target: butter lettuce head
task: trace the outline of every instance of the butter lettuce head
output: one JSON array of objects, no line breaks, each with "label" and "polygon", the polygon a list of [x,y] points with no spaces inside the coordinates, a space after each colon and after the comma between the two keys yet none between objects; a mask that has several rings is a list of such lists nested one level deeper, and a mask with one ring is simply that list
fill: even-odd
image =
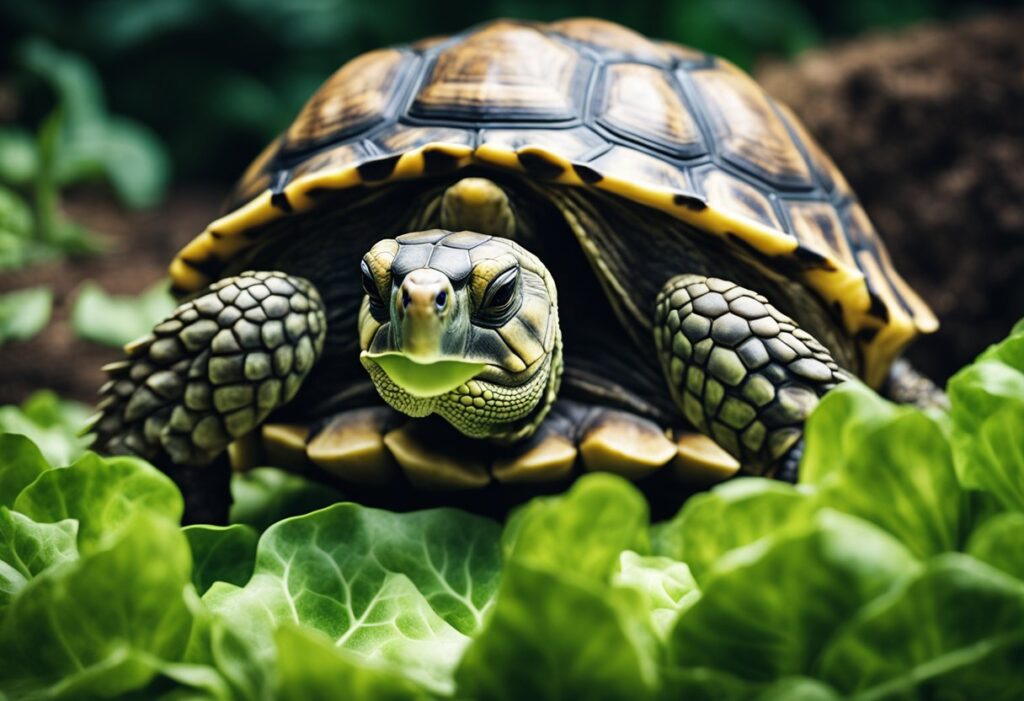
[{"label": "butter lettuce head", "polygon": [[502,523],[454,509],[393,513],[345,501],[342,494],[268,466],[234,478],[232,524],[181,526],[182,497],[170,479],[142,460],[81,454],[56,459],[22,435],[0,435],[0,699],[202,699],[256,701],[279,699],[673,699],[729,701],[874,701],[924,698],[1012,700],[1024,698],[1024,331],[1021,327],[949,382],[950,410],[925,412],[887,402],[862,385],[850,384],[826,395],[808,424],[801,484],[794,486],[746,476],[693,496],[665,523],[651,524],[646,499],[637,485],[607,474],[586,474],[561,494],[531,499]]}]

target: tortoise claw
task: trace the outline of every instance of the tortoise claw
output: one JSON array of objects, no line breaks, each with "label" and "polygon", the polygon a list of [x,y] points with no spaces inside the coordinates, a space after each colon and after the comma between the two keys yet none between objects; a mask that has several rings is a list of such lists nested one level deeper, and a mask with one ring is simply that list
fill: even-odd
[{"label": "tortoise claw", "polygon": [[677,454],[672,461],[672,469],[676,477],[682,481],[705,486],[720,482],[736,474],[741,466],[739,462],[710,438],[702,434],[694,432],[684,432],[676,440]]},{"label": "tortoise claw", "polygon": [[449,490],[476,489],[485,486],[491,479],[483,461],[470,458],[457,460],[448,452],[436,450],[417,428],[417,422],[411,422],[384,435],[383,441],[413,486],[419,489],[436,491]]},{"label": "tortoise claw", "polygon": [[599,408],[586,422],[579,448],[585,470],[612,472],[631,479],[643,477],[663,467],[676,456],[677,448],[658,425],[647,419],[622,411]]},{"label": "tortoise claw", "polygon": [[306,444],[309,433],[308,427],[294,424],[265,424],[261,430],[262,444],[266,463],[278,467],[295,470],[300,470],[308,468],[309,464],[306,454]]},{"label": "tortoise claw", "polygon": [[328,472],[345,480],[361,484],[380,486],[391,482],[397,475],[397,468],[394,458],[385,443],[384,435],[389,425],[393,423],[395,412],[386,406],[349,411],[337,416],[313,437],[306,448],[306,455],[312,463]]},{"label": "tortoise claw", "polygon": [[522,483],[552,482],[568,477],[573,469],[578,453],[573,435],[575,428],[568,418],[559,414],[557,404],[545,421],[523,447],[517,450],[510,449],[512,455],[497,459],[492,466],[492,473],[499,482],[511,484]]}]

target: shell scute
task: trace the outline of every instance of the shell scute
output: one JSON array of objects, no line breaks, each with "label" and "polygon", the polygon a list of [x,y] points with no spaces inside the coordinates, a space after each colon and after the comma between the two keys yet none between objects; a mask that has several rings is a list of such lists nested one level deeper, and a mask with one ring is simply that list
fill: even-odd
[{"label": "shell scute", "polygon": [[530,26],[507,22],[497,22],[472,33],[463,41],[446,48],[438,55],[427,79],[414,100],[411,111],[414,116],[470,120],[487,120],[508,121],[523,119],[551,121],[568,119],[577,116],[577,92],[573,85],[579,81],[582,59],[578,53]]},{"label": "shell scute", "polygon": [[703,139],[695,118],[671,82],[672,75],[649,65],[620,63],[608,66],[605,72],[598,119],[604,125],[626,139],[634,140],[639,137],[658,148],[667,148],[670,154],[681,157],[696,156],[704,151]]},{"label": "shell scute", "polygon": [[334,73],[306,104],[294,122],[284,134],[285,150],[290,153],[298,152],[328,140],[334,141],[342,136],[363,130],[383,120],[389,105],[395,100],[396,88],[411,67],[413,56],[396,49],[380,49],[354,58]]},{"label": "shell scute", "polygon": [[736,70],[717,67],[692,72],[691,77],[703,99],[717,143],[726,159],[779,187],[787,188],[810,189],[813,185],[809,167],[773,108],[770,100],[753,80]]}]

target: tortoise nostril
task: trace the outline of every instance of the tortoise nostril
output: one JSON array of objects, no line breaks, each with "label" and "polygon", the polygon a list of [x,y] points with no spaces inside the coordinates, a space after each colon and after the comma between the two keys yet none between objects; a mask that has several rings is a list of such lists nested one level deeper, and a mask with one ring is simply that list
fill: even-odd
[{"label": "tortoise nostril", "polygon": [[442,291],[437,294],[435,299],[435,303],[438,308],[442,309],[446,306],[447,300],[447,291]]}]

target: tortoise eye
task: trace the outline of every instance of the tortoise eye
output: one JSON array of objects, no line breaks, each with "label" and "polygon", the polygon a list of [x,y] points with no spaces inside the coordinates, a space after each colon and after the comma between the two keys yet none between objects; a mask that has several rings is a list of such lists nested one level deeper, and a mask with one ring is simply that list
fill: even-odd
[{"label": "tortoise eye", "polygon": [[485,320],[494,321],[501,321],[505,320],[515,305],[517,298],[516,294],[518,287],[519,271],[516,267],[503,273],[493,281],[485,294],[484,300],[479,313]]}]

